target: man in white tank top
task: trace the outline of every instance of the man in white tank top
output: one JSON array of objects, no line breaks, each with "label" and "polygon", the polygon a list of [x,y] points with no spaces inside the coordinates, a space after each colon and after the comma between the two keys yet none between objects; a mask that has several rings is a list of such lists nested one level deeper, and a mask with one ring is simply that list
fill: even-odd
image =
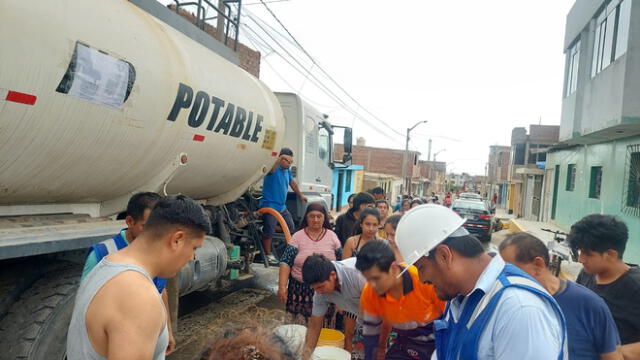
[{"label": "man in white tank top", "polygon": [[127,247],[106,257],[82,280],[77,296],[68,335],[67,354],[69,360],[135,359],[164,359],[168,339],[165,308],[151,278],[156,277],[172,278],[188,262],[194,258],[195,250],[200,247],[206,234],[210,232],[210,223],[201,206],[188,197],[180,195],[161,199],[157,204],[136,241]]}]

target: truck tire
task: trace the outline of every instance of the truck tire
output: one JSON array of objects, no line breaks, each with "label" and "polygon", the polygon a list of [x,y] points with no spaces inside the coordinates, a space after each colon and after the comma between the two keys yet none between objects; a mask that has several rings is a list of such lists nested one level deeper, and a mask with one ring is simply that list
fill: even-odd
[{"label": "truck tire", "polygon": [[42,360],[46,359],[61,360],[66,358],[66,345],[67,331],[71,318],[75,297],[79,282],[82,268],[77,265],[69,263],[47,272],[20,296],[0,323],[0,360]]}]

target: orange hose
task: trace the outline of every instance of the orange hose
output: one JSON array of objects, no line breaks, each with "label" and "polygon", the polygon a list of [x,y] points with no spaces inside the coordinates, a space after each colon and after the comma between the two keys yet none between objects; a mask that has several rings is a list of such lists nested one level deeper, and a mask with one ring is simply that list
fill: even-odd
[{"label": "orange hose", "polygon": [[291,242],[291,236],[290,231],[286,223],[286,222],[279,212],[271,208],[267,207],[262,207],[264,208],[260,208],[257,212],[260,214],[268,213],[275,217],[275,218],[278,222],[284,233],[286,242],[287,244]]}]

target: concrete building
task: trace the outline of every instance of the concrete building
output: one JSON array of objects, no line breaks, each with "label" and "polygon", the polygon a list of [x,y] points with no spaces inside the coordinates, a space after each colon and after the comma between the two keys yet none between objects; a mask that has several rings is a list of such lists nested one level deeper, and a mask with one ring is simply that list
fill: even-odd
[{"label": "concrete building", "polygon": [[545,210],[549,203],[544,201],[545,176],[546,153],[550,147],[558,142],[559,126],[543,125],[530,125],[528,134],[525,128],[519,127],[512,130],[508,179],[509,186],[507,206],[508,212],[516,216],[535,221],[544,221]]},{"label": "concrete building", "polygon": [[419,160],[420,172],[420,177],[423,181],[422,188],[422,195],[430,195],[432,191],[440,195],[444,194],[445,192],[446,163],[444,162]]},{"label": "concrete building", "polygon": [[472,178],[468,173],[463,173],[459,174],[453,173],[449,173],[446,177],[446,191],[457,192],[462,192],[467,191],[466,187],[470,182]]},{"label": "concrete building", "polygon": [[510,146],[491,145],[490,149],[487,174],[488,178],[487,180],[489,187],[488,191],[490,199],[494,193],[498,195],[497,207],[505,207],[507,202],[509,179],[509,163],[511,148]]},{"label": "concrete building", "polygon": [[547,172],[553,175],[551,218],[559,226],[566,229],[586,215],[596,213],[616,215],[629,226],[629,240],[624,258],[627,262],[640,263],[640,197],[640,102],[637,97],[640,92],[640,1],[624,0],[589,0],[576,2],[567,16],[564,45],[566,59],[559,145],[553,148],[548,157]]}]

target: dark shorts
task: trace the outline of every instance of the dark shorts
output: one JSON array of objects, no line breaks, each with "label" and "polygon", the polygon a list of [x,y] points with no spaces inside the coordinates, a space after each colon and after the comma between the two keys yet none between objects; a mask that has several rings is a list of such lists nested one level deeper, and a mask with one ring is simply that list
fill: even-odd
[{"label": "dark shorts", "polygon": [[[274,234],[277,221],[275,217],[270,214],[266,213],[262,214],[263,228],[263,237],[268,238],[272,238]],[[294,225],[293,221],[292,216],[288,210],[284,208],[284,210],[280,212],[281,216],[283,217],[289,228],[290,233],[293,234],[294,230]]]},{"label": "dark shorts", "polygon": [[404,331],[393,329],[397,336],[393,345],[388,350],[385,357],[385,360],[430,360],[431,356],[435,349],[435,342],[433,338],[433,322],[423,327],[414,330]]}]

